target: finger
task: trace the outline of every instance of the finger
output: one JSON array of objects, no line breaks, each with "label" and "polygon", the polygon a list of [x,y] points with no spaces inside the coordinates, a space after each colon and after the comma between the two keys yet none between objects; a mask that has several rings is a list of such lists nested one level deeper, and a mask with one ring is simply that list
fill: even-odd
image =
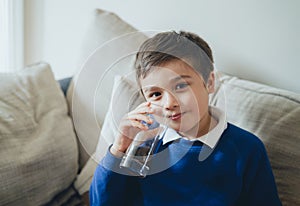
[{"label": "finger", "polygon": [[134,109],[136,111],[143,111],[145,108],[150,109],[151,105],[151,103],[149,102],[145,102],[141,104]]},{"label": "finger", "polygon": [[140,121],[132,120],[131,123],[133,127],[143,130],[148,130],[148,126],[144,124],[143,125]]},{"label": "finger", "polygon": [[[125,118],[122,122],[120,126],[122,128],[130,127],[134,127],[139,129],[146,130],[148,129],[147,125],[143,124],[142,121],[143,121],[147,122],[145,120],[141,120],[133,118]],[[151,124],[150,122],[152,121],[148,121],[149,123],[147,124]],[[144,116],[146,115],[142,115],[140,116]]]},{"label": "finger", "polygon": [[149,106],[151,105],[151,102],[144,102],[142,103],[138,106],[136,107],[140,107]]},{"label": "finger", "polygon": [[140,107],[142,108],[138,108],[128,113],[129,117],[131,115],[139,114],[143,114],[143,115],[147,114],[151,114],[154,113],[153,109],[150,107]]},{"label": "finger", "polygon": [[153,123],[153,119],[146,115],[142,114],[130,114],[132,115],[128,115],[127,119],[131,121],[136,121],[140,122],[143,121],[147,123],[147,124],[151,124]]}]

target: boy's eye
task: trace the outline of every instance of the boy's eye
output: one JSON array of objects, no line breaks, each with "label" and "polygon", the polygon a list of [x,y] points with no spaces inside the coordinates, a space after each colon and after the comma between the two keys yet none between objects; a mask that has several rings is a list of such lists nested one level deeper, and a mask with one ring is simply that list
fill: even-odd
[{"label": "boy's eye", "polygon": [[152,92],[154,93],[150,93],[149,96],[150,98],[155,97],[153,98],[160,96],[161,94],[161,92]]},{"label": "boy's eye", "polygon": [[187,87],[188,85],[188,83],[180,83],[175,86],[175,90],[179,90]]}]

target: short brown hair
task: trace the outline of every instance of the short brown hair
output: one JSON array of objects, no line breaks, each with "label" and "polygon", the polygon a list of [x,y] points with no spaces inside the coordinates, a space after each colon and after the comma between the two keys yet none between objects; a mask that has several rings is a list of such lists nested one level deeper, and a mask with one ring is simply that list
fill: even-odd
[{"label": "short brown hair", "polygon": [[205,82],[207,82],[209,75],[214,68],[213,65],[213,57],[211,49],[207,43],[202,38],[195,34],[190,32],[181,31],[178,33],[174,31],[166,32],[159,33],[145,41],[141,46],[137,54],[136,53],[135,65],[137,81],[141,78],[145,78],[150,71],[153,66],[158,66],[169,61],[174,60],[181,60],[187,63],[191,66],[200,74],[201,74]]}]

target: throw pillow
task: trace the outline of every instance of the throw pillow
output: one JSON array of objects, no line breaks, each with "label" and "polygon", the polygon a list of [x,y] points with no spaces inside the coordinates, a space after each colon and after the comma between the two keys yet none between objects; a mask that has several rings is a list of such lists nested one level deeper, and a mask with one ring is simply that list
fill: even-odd
[{"label": "throw pillow", "polygon": [[75,187],[79,189],[79,193],[83,193],[88,191],[90,185],[93,177],[94,171],[96,169],[97,165],[106,153],[109,146],[113,143],[114,139],[117,134],[118,130],[118,126],[122,117],[127,113],[138,106],[138,105],[144,101],[143,95],[140,95],[139,90],[137,84],[128,77],[122,76],[117,75],[114,80],[113,90],[110,101],[109,108],[106,114],[97,145],[96,150],[92,156],[88,161],[84,167],[78,179],[75,183]]},{"label": "throw pillow", "polygon": [[277,185],[279,195],[283,205],[300,205],[300,199],[298,194],[300,190],[300,136],[300,95],[295,93],[252,82],[228,75],[219,73],[220,77],[220,86],[212,100],[213,104],[226,106],[226,112],[228,121],[233,123],[257,135],[264,143],[266,147]]},{"label": "throw pillow", "polygon": [[54,77],[49,65],[45,63],[39,63],[28,67],[16,73],[10,74],[0,74],[0,168],[0,183],[1,187],[0,198],[0,205],[43,205],[50,201],[53,197],[70,186],[76,177],[78,168],[78,157],[77,144],[72,122],[68,114],[67,104],[64,95]]},{"label": "throw pillow", "polygon": [[[103,123],[108,109],[111,96],[114,79],[115,75],[121,75],[131,73],[133,69],[133,58],[140,45],[147,37],[147,36],[140,32],[113,13],[97,8],[85,37],[82,43],[82,55],[79,57],[81,66],[79,72],[75,74],[67,92],[67,98],[75,129],[80,145],[80,169],[84,166],[88,159],[95,151]],[[76,185],[84,185],[86,181],[84,177],[77,179]],[[94,174],[92,170],[82,168],[83,171],[90,170]],[[84,192],[84,190],[77,188],[80,191]]]},{"label": "throw pillow", "polygon": [[109,108],[104,121],[94,157],[97,162],[99,162],[105,154],[108,146],[112,144],[114,140],[118,133],[118,127],[120,123],[121,118],[127,113],[131,111],[144,101],[145,101],[144,97],[141,94],[137,84],[124,76],[116,76],[114,82],[113,91],[111,97]]}]

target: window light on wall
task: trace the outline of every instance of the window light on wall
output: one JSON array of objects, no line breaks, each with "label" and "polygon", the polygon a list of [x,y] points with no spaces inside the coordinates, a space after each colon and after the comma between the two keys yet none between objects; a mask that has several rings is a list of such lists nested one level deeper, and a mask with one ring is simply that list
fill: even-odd
[{"label": "window light on wall", "polygon": [[13,72],[20,69],[24,67],[24,25],[24,7],[23,0],[0,0],[0,60],[0,72]]}]

